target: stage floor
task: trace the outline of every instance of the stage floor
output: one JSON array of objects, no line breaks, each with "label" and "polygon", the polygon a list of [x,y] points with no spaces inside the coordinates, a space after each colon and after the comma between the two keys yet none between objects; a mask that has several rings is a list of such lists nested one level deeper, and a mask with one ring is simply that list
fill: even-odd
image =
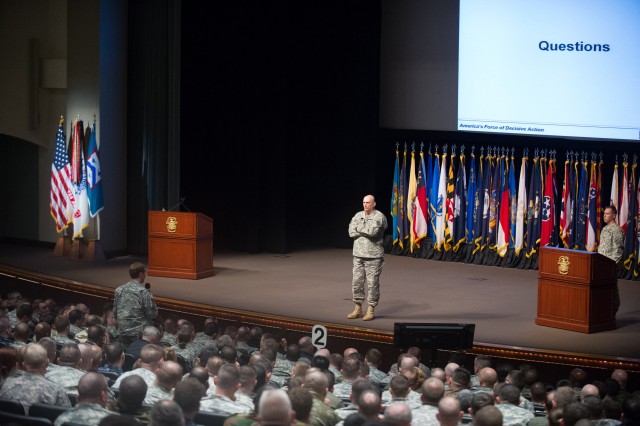
[{"label": "stage floor", "polygon": [[[619,281],[622,304],[617,319],[618,329],[610,331],[587,334],[539,326],[534,323],[537,307],[537,271],[453,263],[387,255],[381,278],[381,298],[374,321],[348,320],[345,315],[352,310],[351,293],[352,252],[343,248],[293,252],[287,255],[234,253],[214,253],[215,276],[195,281],[180,279],[148,277],[155,295],[196,303],[310,320],[319,324],[329,323],[391,331],[395,322],[433,322],[476,323],[474,342],[585,354],[640,359],[640,283],[623,280]],[[114,288],[127,281],[129,264],[136,260],[147,260],[133,257],[120,257],[101,262],[89,262],[52,256],[52,250],[11,244],[0,244],[0,262],[30,270],[76,281]]]}]

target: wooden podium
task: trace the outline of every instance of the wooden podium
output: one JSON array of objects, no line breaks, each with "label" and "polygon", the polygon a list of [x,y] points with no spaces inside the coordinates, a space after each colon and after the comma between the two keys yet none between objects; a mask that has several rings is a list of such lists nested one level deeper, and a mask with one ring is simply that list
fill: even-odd
[{"label": "wooden podium", "polygon": [[538,287],[538,304],[535,324],[585,333],[590,333],[615,329],[615,314],[613,310],[613,292],[617,282],[615,262],[606,257],[594,252],[579,251],[552,247],[544,247],[540,249],[539,260]]},{"label": "wooden podium", "polygon": [[214,275],[212,260],[213,220],[202,213],[157,211],[148,211],[148,246],[149,256],[148,275],[153,276],[193,279],[198,279]]}]

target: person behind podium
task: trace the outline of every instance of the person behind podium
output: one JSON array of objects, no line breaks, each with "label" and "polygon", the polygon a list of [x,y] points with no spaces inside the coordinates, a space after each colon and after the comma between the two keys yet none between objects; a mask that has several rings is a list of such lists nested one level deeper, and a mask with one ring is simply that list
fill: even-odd
[{"label": "person behind podium", "polygon": [[140,262],[134,262],[129,269],[130,281],[115,290],[113,312],[117,322],[117,328],[121,343],[126,347],[138,338],[145,325],[151,325],[153,320],[158,316],[158,309],[154,301],[150,289],[144,287],[144,283],[146,276],[146,268],[144,264]]},{"label": "person behind podium", "polygon": [[[601,231],[598,252],[619,264],[622,258],[624,250],[624,233],[616,222],[617,210],[615,206],[607,206],[604,210],[604,221],[606,224]],[[614,319],[620,305],[620,299],[617,281],[614,288],[613,303]]]},{"label": "person behind podium", "polygon": [[383,234],[387,227],[387,221],[385,215],[375,209],[376,203],[373,195],[366,195],[363,199],[363,210],[356,213],[349,225],[348,231],[350,237],[354,240],[353,251],[353,269],[352,292],[355,308],[346,318],[353,319],[362,317],[362,306],[364,299],[364,286],[366,281],[368,288],[368,309],[362,320],[368,321],[374,319],[374,310],[378,303],[380,294],[379,285],[379,278],[384,262]]}]

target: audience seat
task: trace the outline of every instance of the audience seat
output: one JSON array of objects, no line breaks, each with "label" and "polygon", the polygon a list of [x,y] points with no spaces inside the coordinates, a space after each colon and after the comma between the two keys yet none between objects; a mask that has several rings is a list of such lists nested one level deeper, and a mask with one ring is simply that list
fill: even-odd
[{"label": "audience seat", "polygon": [[198,412],[194,419],[194,423],[205,426],[223,426],[224,423],[228,416],[213,414],[214,413]]},{"label": "audience seat", "polygon": [[49,419],[45,418],[34,417],[30,417],[25,415],[14,414],[0,411],[0,425],[13,425],[36,426],[52,426],[53,424]]},{"label": "audience seat", "polygon": [[136,360],[133,355],[129,354],[125,354],[125,360],[122,368],[124,372],[127,372],[132,370]]},{"label": "audience seat", "polygon": [[18,400],[10,399],[0,399],[0,411],[16,414],[24,415],[25,413],[24,407]]},{"label": "audience seat", "polygon": [[49,419],[51,422],[55,422],[56,418],[61,414],[67,411],[69,408],[40,403],[34,403],[29,409],[29,415],[37,417],[41,417]]}]

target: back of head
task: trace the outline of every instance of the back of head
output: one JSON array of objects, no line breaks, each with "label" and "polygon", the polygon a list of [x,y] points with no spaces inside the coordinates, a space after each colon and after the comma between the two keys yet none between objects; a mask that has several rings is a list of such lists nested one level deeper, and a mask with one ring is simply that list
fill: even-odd
[{"label": "back of head", "polygon": [[461,406],[461,410],[466,414],[471,406],[474,395],[474,394],[471,390],[467,389],[462,389],[456,396]]},{"label": "back of head", "polygon": [[136,279],[140,276],[140,274],[144,273],[146,269],[144,264],[140,262],[135,262],[130,265],[129,270],[129,274],[130,278],[135,280]]},{"label": "back of head", "polygon": [[503,422],[503,417],[501,411],[493,405],[489,405],[482,408],[475,414],[473,418],[473,422],[474,426],[502,426]]},{"label": "back of head", "polygon": [[260,425],[271,425],[275,426],[282,425],[289,425],[292,421],[292,407],[289,398],[284,390],[280,389],[270,389],[264,391],[260,398],[258,409],[258,421]]},{"label": "back of head", "polygon": [[559,408],[563,408],[567,405],[576,400],[575,392],[571,387],[567,386],[561,386],[556,389],[553,396],[554,405]]},{"label": "back of head", "polygon": [[372,391],[377,392],[378,390],[377,386],[370,381],[366,379],[362,378],[358,378],[352,383],[351,394],[351,398],[353,402],[357,404],[361,396],[364,391]]},{"label": "back of head", "polygon": [[41,370],[45,368],[48,360],[47,353],[46,349],[37,343],[27,344],[23,352],[23,361],[28,370]]},{"label": "back of head", "polygon": [[121,381],[119,389],[118,402],[121,413],[130,414],[135,414],[141,407],[147,392],[147,384],[141,376],[133,374],[126,377]]},{"label": "back of head", "polygon": [[146,325],[143,329],[142,335],[142,339],[147,341],[150,342],[156,343],[160,338],[161,334],[159,329],[153,326]]},{"label": "back of head", "polygon": [[361,363],[359,359],[352,357],[344,359],[342,363],[342,367],[341,371],[345,379],[355,380],[359,376],[360,372]]},{"label": "back of head", "polygon": [[174,401],[180,406],[184,413],[194,413],[198,411],[200,406],[200,400],[206,393],[204,385],[195,378],[188,378],[181,381],[176,384],[174,394]]},{"label": "back of head", "polygon": [[311,391],[314,392],[323,398],[326,394],[329,384],[327,376],[323,372],[319,371],[311,371],[306,374],[304,382],[304,386]]},{"label": "back of head", "polygon": [[581,388],[586,383],[587,375],[585,371],[583,369],[579,368],[575,368],[573,369],[572,369],[569,375],[569,380],[571,381],[572,385],[572,386]]},{"label": "back of head", "polygon": [[478,376],[481,384],[486,387],[493,388],[498,381],[497,372],[493,368],[489,367],[485,367],[479,371]]},{"label": "back of head", "polygon": [[410,389],[409,384],[409,380],[405,376],[401,375],[397,375],[392,378],[390,382],[389,389],[391,393],[394,398],[405,398],[408,396]]},{"label": "back of head", "polygon": [[411,415],[411,411],[408,405],[404,403],[392,403],[385,409],[384,416],[384,423],[393,426],[407,426],[411,425],[412,416]]},{"label": "back of head", "polygon": [[277,358],[277,353],[276,349],[269,347],[265,347],[260,349],[260,355],[267,360],[272,363],[276,363],[275,362]]},{"label": "back of head", "polygon": [[481,355],[483,354],[476,356],[474,360],[474,372],[478,372],[482,369],[487,367],[491,367],[491,358],[487,355]]},{"label": "back of head", "polygon": [[108,388],[107,380],[102,374],[95,372],[86,372],[80,379],[78,383],[78,402],[87,402],[98,403],[104,407],[106,404]]},{"label": "back of head", "polygon": [[313,397],[309,391],[303,387],[298,387],[288,389],[288,395],[291,402],[292,408],[295,413],[295,419],[303,423],[309,423],[309,418],[313,403]]},{"label": "back of head", "polygon": [[60,350],[59,361],[60,365],[76,367],[81,359],[82,355],[80,349],[78,345],[74,343],[64,344]]},{"label": "back of head", "polygon": [[596,395],[586,395],[581,401],[583,405],[587,408],[589,415],[589,419],[598,419],[602,417],[604,408],[604,405],[600,397]]},{"label": "back of head", "polygon": [[508,375],[506,379],[506,382],[511,384],[515,386],[521,391],[524,386],[524,374],[519,370],[512,370]]},{"label": "back of head", "polygon": [[510,364],[506,364],[502,363],[504,364],[498,364],[495,368],[495,370],[497,374],[498,382],[504,382],[509,373],[514,369],[512,365]]},{"label": "back of head", "polygon": [[184,426],[185,422],[182,410],[176,402],[171,400],[161,400],[155,403],[150,412],[150,419],[149,426]]},{"label": "back of head", "polygon": [[156,371],[156,375],[158,383],[162,386],[168,389],[173,389],[178,382],[182,379],[183,374],[182,367],[177,362],[171,361],[165,361],[160,368]]},{"label": "back of head", "polygon": [[533,402],[545,403],[546,397],[547,392],[544,383],[540,382],[534,382],[530,387],[531,397]]},{"label": "back of head", "polygon": [[471,412],[474,417],[482,408],[488,406],[494,406],[494,401],[492,397],[489,393],[483,392],[477,392],[473,397],[471,401]]},{"label": "back of head", "polygon": [[222,390],[233,391],[234,393],[240,382],[240,377],[238,369],[235,365],[229,364],[225,364],[220,367],[217,376],[216,386]]},{"label": "back of head", "polygon": [[380,412],[381,406],[381,402],[380,397],[378,392],[373,390],[364,390],[361,394],[358,400],[358,411],[362,414],[369,419],[373,419],[377,417]]},{"label": "back of head", "polygon": [[48,358],[50,362],[54,362],[56,358],[56,349],[57,349],[55,340],[49,337],[44,337],[38,341],[38,345],[39,344],[46,349],[48,356]]},{"label": "back of head", "polygon": [[300,346],[294,343],[288,345],[287,349],[286,358],[291,361],[295,362],[299,360],[301,352],[301,350]]},{"label": "back of head", "polygon": [[98,426],[123,426],[140,425],[141,423],[134,417],[130,415],[118,414],[111,414],[103,418],[102,418],[98,424]]},{"label": "back of head", "polygon": [[622,425],[640,425],[640,395],[636,392],[630,397],[625,400],[622,404]]},{"label": "back of head", "polygon": [[204,367],[194,367],[189,374],[188,378],[193,378],[199,381],[203,386],[208,387],[208,383],[209,375],[207,371]]},{"label": "back of head", "polygon": [[562,415],[563,425],[566,426],[574,426],[578,420],[583,419],[589,419],[589,414],[588,410],[586,406],[579,402],[572,402],[564,407]]},{"label": "back of head", "polygon": [[375,348],[370,348],[366,353],[365,358],[367,362],[376,366],[380,364],[382,356],[381,351]]},{"label": "back of head", "polygon": [[466,389],[470,387],[470,383],[471,375],[469,371],[462,367],[454,370],[451,376],[453,382],[457,387],[462,389]]},{"label": "back of head", "polygon": [[237,361],[237,353],[235,349],[233,347],[229,346],[224,346],[220,348],[219,347],[219,352],[220,356],[226,364],[227,363],[236,363]]},{"label": "back of head", "polygon": [[441,380],[434,378],[429,378],[423,383],[422,388],[422,397],[423,403],[435,406],[440,400],[444,394],[444,384]]},{"label": "back of head", "polygon": [[500,398],[502,403],[506,402],[510,403],[514,405],[518,405],[520,400],[520,390],[516,386],[509,384],[503,384],[499,389],[498,394]]},{"label": "back of head", "polygon": [[438,410],[437,417],[441,425],[457,425],[461,419],[463,414],[461,411],[460,402],[454,397],[447,396],[441,399],[438,404]]},{"label": "back of head", "polygon": [[59,333],[63,333],[66,329],[66,328],[70,326],[70,322],[68,317],[60,315],[59,315],[55,318],[54,323],[54,329]]},{"label": "back of head", "polygon": [[324,371],[328,370],[329,366],[329,360],[326,356],[317,355],[313,357],[311,364],[312,367],[317,368],[323,371]]},{"label": "back of head", "polygon": [[108,364],[114,364],[120,361],[121,357],[124,352],[124,346],[119,342],[114,342],[109,344],[105,350],[106,359]]},{"label": "back of head", "polygon": [[140,355],[140,359],[142,363],[150,365],[156,365],[163,359],[164,353],[164,349],[158,345],[152,344],[146,344],[141,350]]},{"label": "back of head", "polygon": [[240,383],[241,387],[250,391],[253,392],[255,386],[257,381],[257,371],[254,366],[249,365],[239,366]]}]

